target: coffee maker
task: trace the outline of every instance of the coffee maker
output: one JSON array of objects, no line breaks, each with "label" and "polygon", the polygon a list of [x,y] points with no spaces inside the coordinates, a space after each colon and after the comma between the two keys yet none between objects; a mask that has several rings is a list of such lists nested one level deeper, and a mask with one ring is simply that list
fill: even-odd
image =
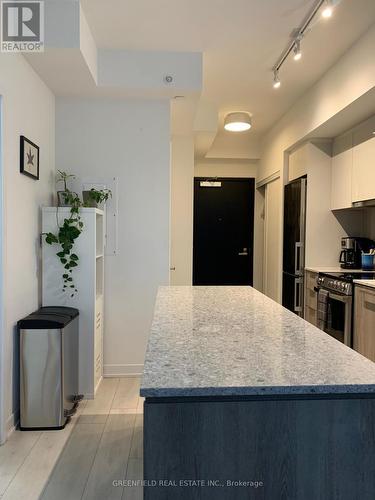
[{"label": "coffee maker", "polygon": [[375,248],[375,242],[367,238],[357,237],[343,237],[341,240],[341,250],[340,257],[339,261],[342,269],[361,269],[361,256],[362,252],[367,253],[373,248]]}]

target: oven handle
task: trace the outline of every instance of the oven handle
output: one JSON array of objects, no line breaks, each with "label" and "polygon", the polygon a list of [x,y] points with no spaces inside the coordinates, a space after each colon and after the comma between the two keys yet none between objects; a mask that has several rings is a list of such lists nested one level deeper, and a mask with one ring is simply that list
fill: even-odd
[{"label": "oven handle", "polygon": [[344,295],[340,295],[333,293],[330,290],[329,295],[329,297],[335,300],[342,301],[340,302],[346,303],[351,301],[352,300],[352,296]]},{"label": "oven handle", "polygon": [[337,300],[344,303],[350,302],[352,300],[352,296],[350,295],[342,295],[336,294],[330,290],[320,287],[314,287],[314,291],[318,293],[319,293],[319,290],[325,290],[329,293],[329,297],[335,300]]}]

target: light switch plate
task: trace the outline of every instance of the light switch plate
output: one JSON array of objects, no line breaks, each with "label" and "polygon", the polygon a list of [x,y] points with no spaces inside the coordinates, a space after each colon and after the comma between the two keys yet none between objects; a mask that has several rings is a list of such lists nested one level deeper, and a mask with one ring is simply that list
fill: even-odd
[{"label": "light switch plate", "polygon": [[115,256],[119,254],[118,243],[118,177],[112,177],[110,178],[82,178],[82,191],[94,188],[99,190],[104,189],[110,189],[112,192],[112,199],[111,196],[103,207],[98,207],[104,209],[105,229],[105,256]]}]

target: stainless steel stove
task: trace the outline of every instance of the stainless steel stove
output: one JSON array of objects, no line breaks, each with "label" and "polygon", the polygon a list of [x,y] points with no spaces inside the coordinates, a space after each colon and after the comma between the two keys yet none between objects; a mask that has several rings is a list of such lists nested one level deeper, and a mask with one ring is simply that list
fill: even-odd
[{"label": "stainless steel stove", "polygon": [[350,347],[352,346],[352,337],[353,297],[353,280],[358,279],[375,279],[375,273],[363,272],[356,272],[352,273],[319,273],[316,283],[317,300],[318,308],[318,327],[341,342]]},{"label": "stainless steel stove", "polygon": [[317,280],[317,284],[318,288],[321,288],[330,291],[336,291],[343,294],[348,295],[352,295],[352,283],[345,280],[341,279],[341,276],[334,277],[330,275],[323,275],[319,274]]},{"label": "stainless steel stove", "polygon": [[375,279],[375,273],[363,272],[356,272],[354,273],[319,273],[317,280],[317,286],[322,288],[344,294],[345,295],[353,295],[353,280],[360,279]]}]

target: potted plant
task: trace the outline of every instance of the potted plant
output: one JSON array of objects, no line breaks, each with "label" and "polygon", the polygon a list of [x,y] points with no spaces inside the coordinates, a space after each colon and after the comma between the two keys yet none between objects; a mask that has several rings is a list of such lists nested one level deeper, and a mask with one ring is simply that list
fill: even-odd
[{"label": "potted plant", "polygon": [[[58,181],[64,183],[64,191],[58,192],[59,196],[59,206],[70,206],[70,214],[60,223],[58,219],[58,207],[57,210],[57,219],[58,225],[56,233],[43,233],[45,237],[45,242],[50,245],[54,244],[58,245],[58,251],[56,255],[59,259],[63,267],[62,281],[63,285],[63,291],[70,291],[72,298],[78,291],[74,283],[73,275],[73,269],[78,266],[79,261],[79,257],[74,251],[75,240],[80,236],[83,229],[83,224],[80,213],[81,206],[91,206],[82,202],[77,194],[71,191],[67,187],[67,183],[68,179],[76,178],[75,176],[59,170],[58,173]],[[89,199],[97,203],[105,203],[112,194],[111,189],[99,190],[91,189]]]},{"label": "potted plant", "polygon": [[64,191],[64,199],[68,204],[63,206],[71,206],[69,216],[65,218],[61,225],[59,222],[57,233],[44,233],[46,243],[51,245],[56,243],[59,247],[56,255],[59,259],[63,267],[63,292],[69,289],[73,298],[77,291],[72,274],[73,268],[78,266],[79,256],[73,250],[75,241],[81,234],[83,227],[83,223],[80,216],[80,208],[82,203],[78,196],[69,191]]},{"label": "potted plant", "polygon": [[70,179],[72,180],[76,178],[75,175],[67,173],[58,169],[57,179],[56,183],[63,183],[64,187],[64,191],[57,191],[58,202],[58,206],[64,207],[68,206],[72,206],[73,197],[77,197],[76,193],[72,193],[68,188],[67,184]]},{"label": "potted plant", "polygon": [[111,196],[112,198],[112,193],[110,189],[98,190],[93,188],[90,190],[82,192],[84,207],[92,207],[96,208],[103,203],[105,203]]}]

